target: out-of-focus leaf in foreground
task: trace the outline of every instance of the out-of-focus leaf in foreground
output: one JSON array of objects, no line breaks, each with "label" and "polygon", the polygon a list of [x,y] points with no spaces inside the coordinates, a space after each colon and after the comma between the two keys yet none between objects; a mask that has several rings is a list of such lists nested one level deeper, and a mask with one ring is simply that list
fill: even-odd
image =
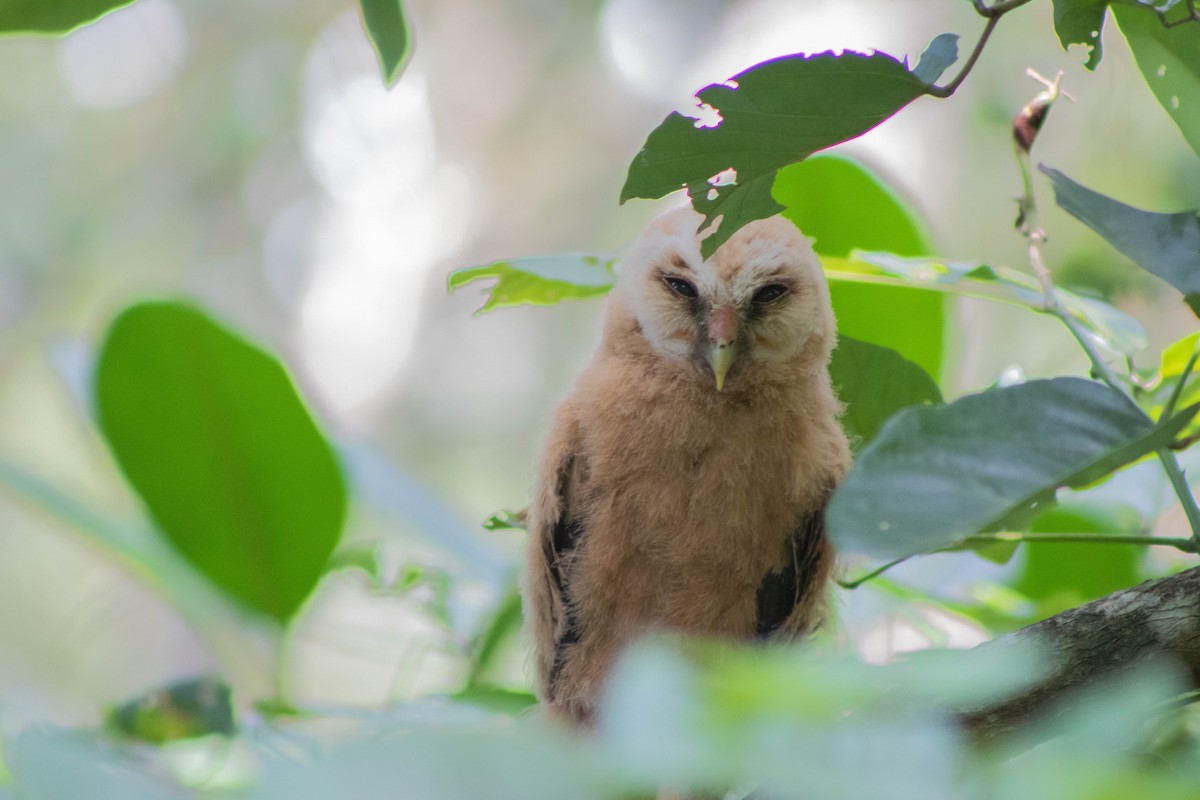
[{"label": "out-of-focus leaf in foreground", "polygon": [[947,405],[909,408],[897,414],[858,456],[851,473],[835,493],[828,512],[829,534],[839,549],[892,559],[957,545],[968,536],[1018,522],[1035,507],[1053,501],[1057,487],[1086,485],[1170,442],[1197,412],[1194,405],[1164,424],[1155,424],[1122,394],[1100,383],[1077,378],[1057,378],[1030,382],[963,397]]},{"label": "out-of-focus leaf in foreground", "polygon": [[113,321],[99,355],[95,386],[99,425],[119,465],[165,535],[192,565],[228,594],[282,622],[292,616],[316,584],[339,538],[346,510],[346,488],[338,462],[280,362],[186,303],[157,302],[134,305]]},{"label": "out-of-focus leaf in foreground", "polygon": [[906,359],[894,350],[840,335],[829,368],[832,382],[846,410],[839,420],[856,450],[873,439],[886,420],[901,409],[911,405],[941,403],[942,396],[935,382],[920,366]]}]

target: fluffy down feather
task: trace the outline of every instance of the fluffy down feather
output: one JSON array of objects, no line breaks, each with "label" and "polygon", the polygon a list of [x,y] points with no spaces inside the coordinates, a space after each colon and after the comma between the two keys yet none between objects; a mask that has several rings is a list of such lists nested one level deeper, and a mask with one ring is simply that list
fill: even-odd
[{"label": "fluffy down feather", "polygon": [[809,241],[782,217],[757,221],[742,228],[707,261],[701,258],[696,230],[700,215],[680,207],[654,220],[620,264],[617,284],[608,301],[600,346],[555,414],[541,459],[530,517],[524,602],[535,640],[536,687],[541,700],[558,714],[583,725],[590,719],[615,656],[636,636],[656,630],[721,636],[740,639],[803,635],[820,623],[834,557],[824,533],[823,514],[830,493],[851,463],[827,369],[836,336],[827,284]]}]

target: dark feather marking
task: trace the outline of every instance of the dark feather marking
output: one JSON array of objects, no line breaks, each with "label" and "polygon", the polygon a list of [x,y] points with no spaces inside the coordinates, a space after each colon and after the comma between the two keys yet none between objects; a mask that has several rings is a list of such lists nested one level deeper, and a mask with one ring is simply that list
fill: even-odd
[{"label": "dark feather marking", "polygon": [[586,472],[586,465],[578,464],[572,459],[563,467],[556,489],[560,506],[560,513],[554,525],[552,535],[544,540],[545,554],[550,568],[553,587],[560,599],[565,615],[565,624],[554,643],[554,655],[550,672],[547,678],[548,700],[554,700],[556,682],[566,661],[566,653],[570,646],[578,642],[580,637],[578,622],[572,611],[565,561],[569,558],[583,536],[583,527],[578,520],[574,519],[567,504],[570,477],[576,465]]},{"label": "dark feather marking", "polygon": [[794,530],[790,541],[788,562],[778,569],[769,571],[762,579],[756,594],[757,606],[756,637],[767,638],[780,628],[813,587],[810,580],[812,570],[823,549],[825,533],[825,509],[830,492],[820,507],[804,516]]}]

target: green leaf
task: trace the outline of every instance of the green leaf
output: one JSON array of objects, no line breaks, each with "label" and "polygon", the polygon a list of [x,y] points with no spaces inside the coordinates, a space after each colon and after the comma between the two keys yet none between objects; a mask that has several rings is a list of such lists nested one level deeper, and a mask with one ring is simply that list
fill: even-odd
[{"label": "green leaf", "polygon": [[1039,169],[1052,179],[1057,204],[1100,235],[1119,251],[1140,266],[1180,290],[1194,313],[1200,316],[1200,212],[1188,211],[1170,214],[1144,211],[1127,205],[1078,184],[1057,170],[1039,164]]},{"label": "green leaf", "polygon": [[[882,52],[869,55],[847,51],[841,54],[791,55],[758,64],[738,74],[724,84],[713,84],[697,92],[698,105],[711,107],[722,117],[716,125],[703,127],[697,119],[673,112],[652,132],[630,166],[620,199],[662,197],[686,186],[694,207],[706,215],[702,228],[721,218],[720,227],[702,243],[702,254],[707,258],[740,227],[755,219],[769,217],[784,209],[770,196],[776,170],[865,133],[926,92],[929,84],[900,61]],[[922,74],[931,75],[948,60],[947,40],[941,36],[930,49]],[[735,182],[720,179],[732,169]]]},{"label": "green leaf", "polygon": [[931,85],[937,81],[945,70],[956,62],[958,57],[957,43],[959,38],[956,34],[945,33],[936,36],[922,54],[917,65],[912,71],[914,75],[927,84]]},{"label": "green leaf", "polygon": [[216,734],[231,737],[235,731],[230,687],[215,678],[205,677],[178,682],[144,695],[114,708],[107,714],[106,725],[110,730],[124,737],[154,744]]},{"label": "green leaf", "polygon": [[1112,0],[1053,0],[1055,30],[1064,50],[1068,49],[1071,44],[1079,44],[1089,48],[1089,53],[1085,66],[1090,70],[1094,70],[1102,58],[1101,36],[1107,8]]},{"label": "green leaf", "polygon": [[471,646],[470,668],[466,684],[468,688],[473,688],[485,683],[485,677],[493,665],[505,642],[520,631],[523,623],[522,600],[520,593],[514,588],[505,595],[487,623]]},{"label": "green leaf", "polygon": [[61,35],[87,24],[112,11],[130,5],[135,0],[0,0],[0,34],[44,34]]},{"label": "green leaf", "polygon": [[528,530],[527,517],[528,509],[516,512],[501,510],[495,513],[481,524],[484,529],[492,532],[504,530]]},{"label": "green leaf", "polygon": [[226,593],[282,622],[290,618],[315,586],[339,537],[346,510],[346,488],[334,453],[314,422],[282,365],[273,356],[233,334],[195,307],[176,301],[137,304],[123,312],[112,324],[99,356],[95,386],[99,425],[119,465],[164,534],[187,560]]},{"label": "green leaf", "polygon": [[411,51],[411,40],[401,0],[360,0],[363,22],[379,60],[385,84],[390,87],[397,82],[409,58]]},{"label": "green leaf", "polygon": [[1194,151],[1200,155],[1200,24],[1192,23],[1166,28],[1155,14],[1146,9],[1114,7],[1114,15],[1133,53],[1139,69],[1157,100],[1175,122]]},{"label": "green leaf", "polygon": [[449,275],[448,286],[450,292],[477,280],[493,278],[497,281],[488,290],[488,299],[475,313],[484,313],[497,308],[527,304],[536,305],[551,305],[568,299],[584,299],[604,295],[611,289],[615,279],[613,271],[614,257],[587,254],[561,254],[493,262],[486,265],[457,270]]},{"label": "green leaf", "polygon": [[[831,279],[841,281],[862,281],[892,285],[899,283],[967,296],[1021,305],[1037,312],[1046,313],[1047,307],[1039,282],[1027,274],[1001,267],[994,267],[976,262],[957,262],[924,258],[912,259],[900,258],[890,253],[855,252],[851,259],[825,259],[825,272]],[[1058,287],[1059,301],[1076,321],[1093,334],[1097,340],[1116,352],[1130,355],[1148,346],[1145,332],[1138,320],[1106,303]]]},{"label": "green leaf", "polygon": [[911,405],[942,403],[941,394],[935,382],[920,366],[906,359],[894,350],[840,335],[829,367],[831,379],[840,399],[846,406],[841,423],[856,450],[874,438],[884,422],[901,409]]},{"label": "green leaf", "polygon": [[855,249],[884,250],[911,257],[931,253],[928,239],[915,211],[879,178],[858,162],[842,156],[820,156],[780,169],[774,182],[773,197],[786,208],[782,214],[815,240],[814,249],[824,258],[839,333],[894,349],[936,377],[940,377],[945,345],[946,299],[934,293],[901,286],[868,285],[841,279],[829,269],[829,257],[848,257]]},{"label": "green leaf", "polygon": [[967,396],[947,405],[912,407],[897,414],[858,456],[854,467],[834,496],[827,515],[831,538],[840,549],[891,559],[958,545],[968,536],[1009,524],[1038,505],[1052,500],[1057,487],[1086,485],[1164,445],[1200,410],[1195,405],[1163,425],[1156,425],[1121,393],[1099,383],[1075,377],[1035,381]]}]

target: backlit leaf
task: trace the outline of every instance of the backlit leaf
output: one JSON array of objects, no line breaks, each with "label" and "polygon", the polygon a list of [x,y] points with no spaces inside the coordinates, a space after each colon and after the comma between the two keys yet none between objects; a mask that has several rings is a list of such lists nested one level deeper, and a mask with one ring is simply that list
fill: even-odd
[{"label": "backlit leaf", "polygon": [[237,336],[191,305],[174,301],[137,304],[123,312],[112,324],[99,356],[95,388],[99,425],[119,465],[164,534],[190,563],[228,594],[282,622],[292,616],[317,583],[339,537],[346,510],[346,488],[334,453],[314,422],[282,365],[271,355]]},{"label": "backlit leaf", "polygon": [[497,308],[527,304],[536,305],[551,305],[568,299],[583,299],[604,295],[611,289],[615,279],[613,272],[614,257],[589,254],[561,254],[493,262],[487,265],[457,270],[450,275],[448,281],[449,290],[453,291],[477,280],[492,279],[497,281],[487,290],[488,298],[476,313],[484,313]]},{"label": "backlit leaf", "polygon": [[885,421],[901,409],[911,405],[941,403],[941,394],[935,382],[920,366],[906,359],[894,350],[840,335],[830,365],[830,376],[839,398],[847,407],[840,420],[856,451],[873,438]]},{"label": "backlit leaf", "polygon": [[0,0],[0,34],[64,34],[89,23],[114,10],[130,5],[135,0]]}]

